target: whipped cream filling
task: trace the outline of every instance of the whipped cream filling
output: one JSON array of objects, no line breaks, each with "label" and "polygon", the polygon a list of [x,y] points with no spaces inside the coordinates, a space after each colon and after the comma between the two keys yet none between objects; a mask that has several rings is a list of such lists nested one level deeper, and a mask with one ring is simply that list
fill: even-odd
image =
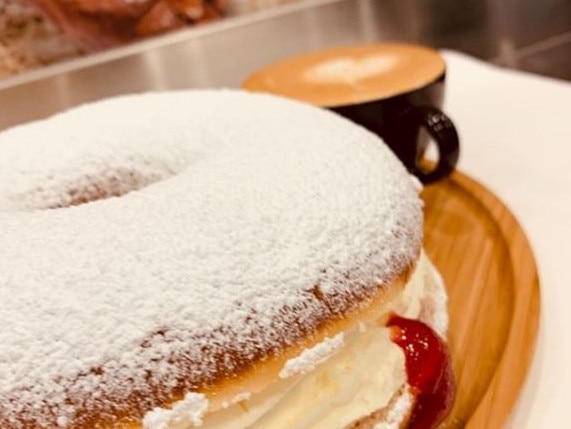
[{"label": "whipped cream filling", "polygon": [[[406,383],[405,360],[401,349],[390,340],[388,328],[372,324],[361,324],[359,328],[340,337],[329,338],[286,363],[283,368],[290,368],[294,362],[296,369],[291,376],[277,380],[262,391],[247,396],[241,395],[232,403],[218,410],[205,411],[199,424],[188,421],[184,427],[179,420],[176,424],[157,425],[157,418],[161,413],[153,409],[154,425],[143,425],[147,429],[184,429],[196,427],[208,429],[342,429],[357,420],[387,406],[394,395]],[[438,275],[424,254],[422,254],[415,271],[399,297],[393,301],[387,311],[397,313],[405,317],[420,319],[431,325],[439,334],[444,334],[447,321],[435,317],[435,313],[443,313],[436,307],[444,305],[445,299]],[[400,421],[408,409],[404,406],[391,411],[402,410],[403,416],[392,416],[395,425]],[[410,397],[405,394],[402,398],[410,402]],[[316,362],[306,358],[315,355]],[[327,355],[315,351],[325,351],[330,351]]]}]

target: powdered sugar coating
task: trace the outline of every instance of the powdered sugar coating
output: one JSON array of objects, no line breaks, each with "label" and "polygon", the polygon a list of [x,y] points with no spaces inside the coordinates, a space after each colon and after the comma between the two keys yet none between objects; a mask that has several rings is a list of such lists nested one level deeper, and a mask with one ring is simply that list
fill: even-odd
[{"label": "powdered sugar coating", "polygon": [[[404,168],[375,136],[326,111],[274,97],[231,91],[190,91],[125,97],[90,105],[0,134],[0,269],[0,428],[19,428],[31,426],[93,428],[97,422],[110,423],[125,415],[139,420],[146,412],[235,373],[314,332],[316,327],[357,304],[412,265],[418,256],[421,238],[421,204]],[[90,196],[118,195],[139,188],[123,196],[62,209],[37,210],[70,205]]]},{"label": "powdered sugar coating", "polygon": [[327,360],[344,345],[344,333],[340,333],[332,338],[328,338],[309,349],[305,349],[300,355],[287,361],[279,374],[279,378],[287,378],[295,375],[309,372],[315,369],[317,365]]},{"label": "powdered sugar coating", "polygon": [[143,429],[187,429],[191,423],[194,426],[201,426],[204,414],[208,411],[208,401],[204,395],[191,392],[187,394],[183,400],[173,405],[171,409],[167,409],[157,408],[146,414],[143,420]]}]

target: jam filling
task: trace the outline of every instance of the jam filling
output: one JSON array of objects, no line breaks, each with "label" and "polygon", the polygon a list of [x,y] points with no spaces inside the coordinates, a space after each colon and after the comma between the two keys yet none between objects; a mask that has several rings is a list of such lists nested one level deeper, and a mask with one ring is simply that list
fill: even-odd
[{"label": "jam filling", "polygon": [[455,386],[449,351],[445,342],[427,325],[417,320],[408,319],[395,315],[389,319],[387,325],[391,330],[391,340],[402,349],[405,355],[406,369],[411,392],[416,397],[407,429],[432,429],[438,426],[451,410],[455,393]]}]

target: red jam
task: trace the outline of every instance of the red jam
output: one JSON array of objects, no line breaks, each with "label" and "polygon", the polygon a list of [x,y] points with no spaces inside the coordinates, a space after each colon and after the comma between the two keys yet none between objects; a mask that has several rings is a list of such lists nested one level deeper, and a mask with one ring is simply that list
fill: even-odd
[{"label": "red jam", "polygon": [[403,350],[405,357],[408,380],[412,393],[415,397],[415,402],[407,429],[433,429],[445,418],[450,411],[453,403],[455,392],[455,386],[449,351],[444,341],[428,326],[420,321],[408,319],[394,315],[389,320],[387,326],[391,328],[391,340]]}]

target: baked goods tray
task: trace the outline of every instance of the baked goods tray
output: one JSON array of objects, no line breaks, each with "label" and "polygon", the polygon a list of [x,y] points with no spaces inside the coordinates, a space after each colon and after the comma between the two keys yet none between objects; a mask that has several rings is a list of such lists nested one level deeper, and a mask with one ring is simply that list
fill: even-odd
[{"label": "baked goods tray", "polygon": [[479,429],[503,427],[514,407],[526,377],[535,348],[540,307],[539,280],[533,255],[525,235],[515,218],[501,201],[482,185],[460,172],[455,172],[451,177],[426,188],[422,195],[425,202],[425,248],[444,278],[449,294],[450,328],[449,337],[455,375],[457,382],[457,395],[453,410],[443,427]]}]

